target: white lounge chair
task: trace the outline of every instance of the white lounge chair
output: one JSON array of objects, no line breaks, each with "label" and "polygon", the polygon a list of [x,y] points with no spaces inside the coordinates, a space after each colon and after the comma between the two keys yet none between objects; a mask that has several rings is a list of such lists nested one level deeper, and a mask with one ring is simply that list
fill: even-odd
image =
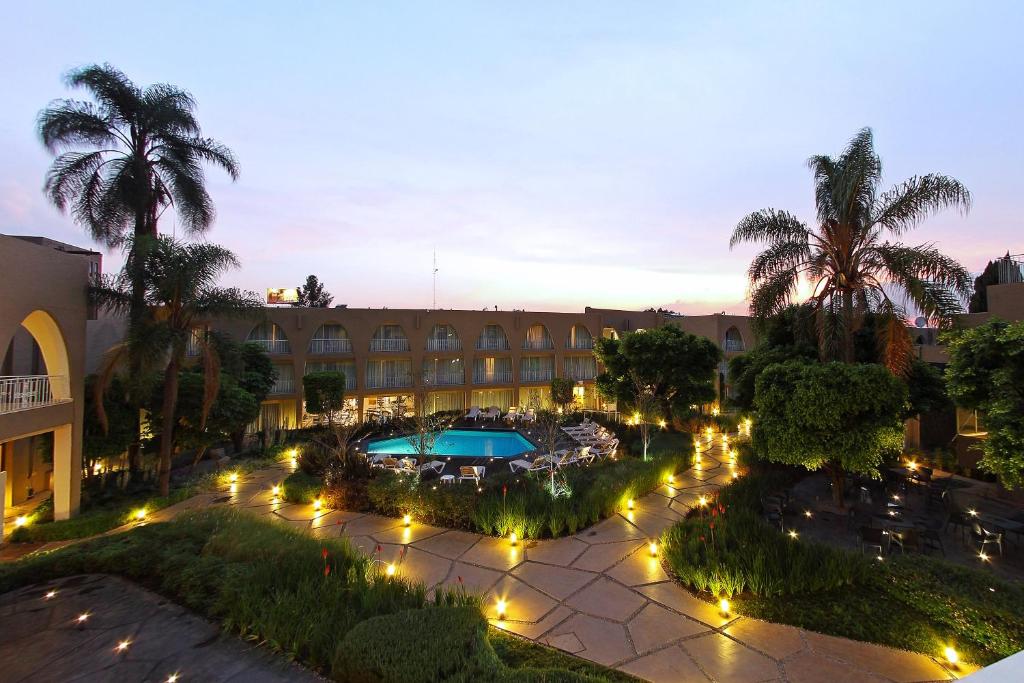
[{"label": "white lounge chair", "polygon": [[490,406],[487,410],[482,416],[485,419],[498,420],[501,416],[501,409],[495,406]]},{"label": "white lounge chair", "polygon": [[531,472],[551,470],[553,463],[552,459],[547,456],[539,456],[533,461],[522,459],[513,460],[509,463],[511,471],[514,473],[518,471]]},{"label": "white lounge chair", "polygon": [[576,456],[577,462],[581,463],[585,462],[588,464],[592,463],[595,457],[595,454],[590,446],[584,446],[577,451]]},{"label": "white lounge chair", "polygon": [[512,405],[509,409],[506,415],[505,414],[505,419],[511,422],[515,422],[521,416],[518,412],[518,408]]},{"label": "white lounge chair", "polygon": [[579,463],[577,452],[573,450],[560,450],[549,456],[553,459],[555,467],[560,468]]},{"label": "white lounge chair", "polygon": [[410,474],[415,474],[418,470],[415,460],[411,458],[403,458],[399,460],[397,471],[401,473]]},{"label": "white lounge chair", "polygon": [[434,460],[430,462],[419,466],[419,472],[422,474],[432,471],[439,475],[441,474],[445,467],[445,462]]},{"label": "white lounge chair", "polygon": [[524,422],[535,422],[536,418],[536,414],[533,408],[529,409],[522,415],[521,420]]},{"label": "white lounge chair", "polygon": [[391,456],[387,456],[381,459],[381,466],[388,470],[396,471],[400,469],[400,463],[398,459]]},{"label": "white lounge chair", "polygon": [[472,406],[466,415],[466,419],[471,419],[475,421],[481,417],[481,412],[479,406]]},{"label": "white lounge chair", "polygon": [[600,447],[592,448],[590,451],[592,455],[599,458],[603,458],[615,454],[619,443],[619,439],[612,439],[611,441]]},{"label": "white lounge chair", "polygon": [[460,482],[464,480],[471,480],[478,484],[485,474],[485,466],[461,466],[459,469],[460,475],[458,479]]}]

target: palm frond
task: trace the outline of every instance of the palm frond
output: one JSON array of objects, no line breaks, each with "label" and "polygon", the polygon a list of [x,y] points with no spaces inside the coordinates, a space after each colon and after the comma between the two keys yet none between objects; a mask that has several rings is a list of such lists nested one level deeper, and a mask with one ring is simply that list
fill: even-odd
[{"label": "palm frond", "polygon": [[80,145],[89,145],[99,147],[106,147],[117,144],[117,138],[110,123],[92,103],[66,99],[59,99],[52,102],[38,117],[37,128],[41,140],[47,149],[54,153]]},{"label": "palm frond", "polygon": [[752,312],[755,317],[765,319],[777,313],[792,302],[792,298],[796,291],[799,279],[799,273],[793,269],[778,272],[762,280],[754,285],[750,295]]},{"label": "palm frond", "polygon": [[807,242],[810,238],[810,232],[805,224],[799,221],[794,215],[787,212],[769,208],[754,212],[743,218],[735,228],[729,244],[731,249],[740,243],[751,242],[765,242],[771,244],[777,244],[781,242]]},{"label": "palm frond", "polygon": [[944,209],[955,209],[965,214],[970,210],[971,196],[966,187],[956,179],[944,175],[928,174],[923,176],[914,176],[881,195],[872,210],[872,221],[884,227],[896,236],[916,227],[928,217]]}]

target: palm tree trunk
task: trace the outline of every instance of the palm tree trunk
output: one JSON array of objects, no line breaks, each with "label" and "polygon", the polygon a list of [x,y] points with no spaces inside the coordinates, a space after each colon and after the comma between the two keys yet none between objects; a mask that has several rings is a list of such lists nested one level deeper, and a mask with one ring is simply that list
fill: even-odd
[{"label": "palm tree trunk", "polygon": [[177,352],[173,352],[165,372],[163,402],[163,418],[160,445],[159,478],[160,495],[166,497],[169,493],[170,474],[174,440],[174,430],[176,403],[178,388],[180,360]]},{"label": "palm tree trunk", "polygon": [[854,322],[853,299],[853,291],[849,289],[843,289],[842,334],[842,357],[844,362],[849,363],[855,362],[854,343]]}]

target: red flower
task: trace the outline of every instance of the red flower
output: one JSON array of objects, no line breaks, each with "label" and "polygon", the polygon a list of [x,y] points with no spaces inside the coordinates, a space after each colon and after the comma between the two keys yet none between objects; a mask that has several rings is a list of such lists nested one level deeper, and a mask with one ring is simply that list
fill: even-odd
[{"label": "red flower", "polygon": [[704,534],[699,536],[700,541],[704,542],[705,540]]},{"label": "red flower", "polygon": [[714,524],[712,521],[709,525],[710,529],[713,530],[715,525]]},{"label": "red flower", "polygon": [[382,547],[379,543],[376,547],[376,552],[379,553],[382,551]]},{"label": "red flower", "polygon": [[326,547],[322,547],[322,558],[326,560],[328,556],[328,551]]},{"label": "red flower", "polygon": [[325,577],[329,576],[330,572],[330,566],[329,564],[325,564],[324,571],[324,575]]},{"label": "red flower", "polygon": [[463,580],[460,574],[457,578],[458,583],[461,584],[463,583]]},{"label": "red flower", "polygon": [[503,495],[504,497],[507,493],[507,485],[503,485],[502,489]]},{"label": "red flower", "polygon": [[713,508],[712,511],[712,515],[713,517],[717,516],[718,512],[718,510],[717,508]]}]

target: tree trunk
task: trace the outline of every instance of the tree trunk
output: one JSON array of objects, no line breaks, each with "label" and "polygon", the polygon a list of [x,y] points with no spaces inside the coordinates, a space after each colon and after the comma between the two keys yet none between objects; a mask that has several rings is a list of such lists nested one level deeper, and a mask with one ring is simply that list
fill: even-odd
[{"label": "tree trunk", "polygon": [[843,296],[842,329],[842,358],[845,363],[855,363],[854,342],[854,331],[853,292],[849,289],[843,289]]},{"label": "tree trunk", "polygon": [[180,360],[176,352],[173,352],[165,372],[164,384],[162,433],[160,442],[159,483],[160,496],[165,496],[169,495],[170,474],[174,440],[174,433],[175,415],[178,386]]},{"label": "tree trunk", "polygon": [[832,485],[833,501],[840,510],[845,508],[845,494],[844,489],[845,475],[843,466],[837,462],[829,462],[828,467],[832,480]]}]

